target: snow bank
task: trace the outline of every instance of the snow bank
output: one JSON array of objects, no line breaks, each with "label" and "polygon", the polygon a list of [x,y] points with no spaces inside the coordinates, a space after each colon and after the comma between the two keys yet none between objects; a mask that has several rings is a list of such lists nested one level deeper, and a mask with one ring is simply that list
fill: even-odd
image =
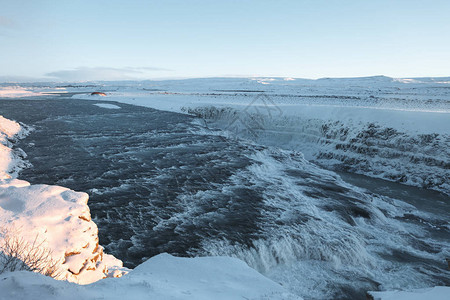
[{"label": "snow bank", "polygon": [[[59,263],[60,278],[83,284],[90,283],[109,276],[120,276],[126,271],[122,267],[122,262],[109,255],[103,253],[103,249],[98,243],[98,229],[95,223],[91,221],[87,194],[73,191],[63,187],[44,185],[32,185],[25,181],[16,179],[11,176],[11,170],[17,169],[21,162],[20,158],[11,150],[11,139],[23,137],[26,133],[19,124],[0,116],[0,225],[11,234],[19,237],[31,244],[36,238],[38,244],[42,243],[42,247],[52,250],[52,259]],[[4,236],[0,236],[1,244]]]},{"label": "snow bank", "polygon": [[7,138],[11,139],[12,138],[20,133],[22,129],[20,125],[18,123],[11,120],[7,119],[2,116],[0,116],[0,142],[3,143],[5,142]]},{"label": "snow bank", "polygon": [[11,173],[14,177],[20,169],[25,163],[20,159],[19,155],[25,156],[21,151],[13,152],[11,148],[11,141],[17,138],[21,138],[27,135],[30,129],[21,126],[16,122],[7,119],[0,115],[0,179],[11,178]]},{"label": "snow bank", "polygon": [[221,300],[242,299],[258,299],[285,300],[302,299],[287,292],[278,284],[266,278],[237,259],[221,257],[177,258],[167,254],[161,254],[150,259],[120,279],[105,279],[89,285],[81,286],[66,282],[56,281],[39,274],[27,272],[17,272],[0,275],[0,298],[9,299],[93,299],[156,299],[160,300],[169,299]]},{"label": "snow bank", "polygon": [[448,300],[450,293],[450,287],[436,286],[438,287],[420,289],[416,289],[408,291],[397,291],[375,292],[368,292],[368,298],[375,300],[422,300],[427,299],[432,300],[430,299],[437,300]]}]

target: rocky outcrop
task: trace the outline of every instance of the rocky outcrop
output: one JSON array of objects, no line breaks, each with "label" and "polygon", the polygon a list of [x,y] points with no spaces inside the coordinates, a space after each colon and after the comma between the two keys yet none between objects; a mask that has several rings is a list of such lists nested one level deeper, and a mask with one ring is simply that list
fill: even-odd
[{"label": "rocky outcrop", "polygon": [[58,279],[63,279],[82,284],[91,283],[103,278],[110,276],[120,277],[124,272],[116,271],[122,269],[122,262],[112,256],[105,254],[99,243],[97,226],[91,219],[89,208],[87,204],[88,194],[73,191],[59,186],[39,185],[31,185],[25,181],[14,179],[5,179],[0,182],[0,222],[5,225],[6,229],[9,233],[22,238],[30,244],[37,238],[39,245],[51,250],[53,260],[58,261],[59,271]]},{"label": "rocky outcrop", "polygon": [[102,92],[92,92],[91,95],[106,96],[106,93]]}]

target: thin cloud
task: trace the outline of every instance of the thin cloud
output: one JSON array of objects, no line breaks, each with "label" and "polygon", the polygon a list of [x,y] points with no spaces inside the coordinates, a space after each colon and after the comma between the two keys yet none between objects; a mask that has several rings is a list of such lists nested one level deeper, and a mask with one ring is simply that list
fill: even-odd
[{"label": "thin cloud", "polygon": [[143,79],[152,74],[148,74],[156,71],[170,71],[170,70],[161,68],[151,67],[128,67],[120,68],[98,67],[81,67],[70,70],[61,70],[52,72],[45,74],[46,76],[56,78],[60,80],[67,81],[95,81],[101,80],[105,81],[124,80],[136,80]]},{"label": "thin cloud", "polygon": [[19,83],[38,82],[42,82],[50,80],[48,78],[44,78],[25,76],[17,76],[11,75],[13,76],[5,75],[0,75],[0,83]]},{"label": "thin cloud", "polygon": [[7,28],[14,28],[16,25],[16,23],[11,19],[4,16],[0,16],[0,27]]},{"label": "thin cloud", "polygon": [[153,67],[127,67],[122,69],[131,70],[132,70],[140,72],[145,71],[171,71],[173,70],[163,68]]}]

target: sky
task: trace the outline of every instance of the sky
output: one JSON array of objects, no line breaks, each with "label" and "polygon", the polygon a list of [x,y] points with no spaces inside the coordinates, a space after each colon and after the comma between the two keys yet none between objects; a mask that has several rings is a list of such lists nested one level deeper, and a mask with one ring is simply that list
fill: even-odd
[{"label": "sky", "polygon": [[380,75],[395,77],[450,76],[450,0],[413,1],[393,0],[368,1],[364,0],[328,0],[280,0],[276,1],[230,0],[215,1],[211,0],[118,1],[70,0],[48,1],[0,0],[0,80],[26,80],[43,79],[57,81],[148,79],[226,76],[273,76],[302,78],[349,77]]}]

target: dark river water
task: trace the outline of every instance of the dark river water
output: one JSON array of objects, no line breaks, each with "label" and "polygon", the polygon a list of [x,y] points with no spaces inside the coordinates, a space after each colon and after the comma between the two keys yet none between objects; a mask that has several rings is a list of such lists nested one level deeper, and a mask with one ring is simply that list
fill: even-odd
[{"label": "dark river water", "polygon": [[43,183],[63,186],[90,194],[89,206],[94,220],[99,228],[100,242],[108,252],[123,260],[126,266],[133,267],[158,253],[167,252],[178,256],[221,255],[238,257],[262,273],[307,299],[342,298],[364,299],[366,290],[425,287],[450,284],[450,275],[444,258],[450,257],[449,197],[438,193],[348,173],[337,174],[305,161],[302,154],[225,137],[220,130],[207,129],[191,116],[124,104],[108,102],[121,108],[113,109],[93,105],[100,102],[52,98],[45,100],[0,100],[0,111],[3,116],[34,127],[29,136],[15,145],[25,151],[32,166],[22,171],[18,177],[34,184]]}]

